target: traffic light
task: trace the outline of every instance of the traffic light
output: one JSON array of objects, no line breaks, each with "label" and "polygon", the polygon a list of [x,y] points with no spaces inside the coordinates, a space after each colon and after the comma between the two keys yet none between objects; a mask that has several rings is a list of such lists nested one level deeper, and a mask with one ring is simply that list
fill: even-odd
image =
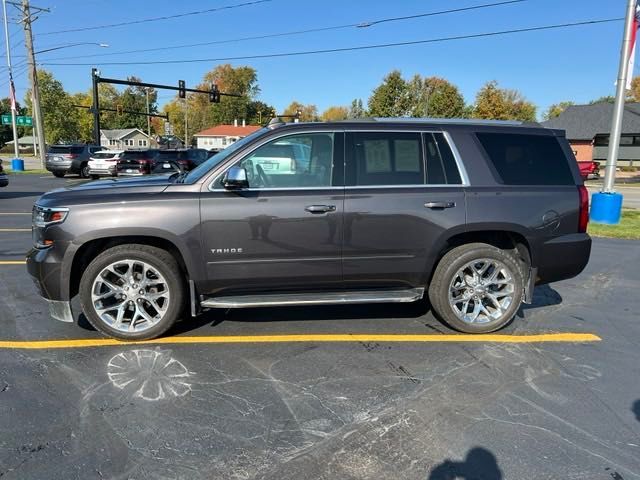
[{"label": "traffic light", "polygon": [[183,98],[182,99],[186,98],[186,88],[185,81],[183,80],[179,80],[179,98]]},{"label": "traffic light", "polygon": [[123,113],[123,106],[121,104],[117,104],[119,105],[116,105],[116,109],[117,115],[122,115]]},{"label": "traffic light", "polygon": [[210,103],[220,103],[221,95],[218,87],[217,84],[211,84],[211,86],[209,94],[209,99]]}]

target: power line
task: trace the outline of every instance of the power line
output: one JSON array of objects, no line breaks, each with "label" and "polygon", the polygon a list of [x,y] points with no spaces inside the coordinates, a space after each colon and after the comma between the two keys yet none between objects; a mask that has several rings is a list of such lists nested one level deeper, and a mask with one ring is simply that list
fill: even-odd
[{"label": "power line", "polygon": [[337,48],[267,54],[246,55],[242,56],[177,60],[151,61],[112,62],[82,63],[60,63],[38,62],[42,65],[51,66],[81,66],[104,65],[142,65],[195,63],[274,58],[355,51],[424,44],[445,42],[449,41],[497,36],[519,33],[549,30],[571,27],[609,23],[624,20],[624,18],[612,18],[568,23],[524,28],[465,35],[461,35],[411,41],[389,43]]},{"label": "power line", "polygon": [[460,8],[396,17],[385,18],[370,21],[337,25],[285,32],[252,36],[198,43],[159,47],[93,54],[78,56],[71,56],[51,58],[48,60],[61,60],[83,58],[89,58],[137,53],[171,50],[230,43],[254,40],[260,40],[264,39],[313,33],[352,28],[365,28],[376,25],[386,23],[409,20],[433,16],[469,11],[524,2],[529,0],[509,0]]},{"label": "power line", "polygon": [[233,9],[248,6],[269,2],[273,0],[254,0],[238,4],[231,5],[184,13],[149,18],[117,23],[100,25],[70,29],[40,33],[37,35],[41,36],[93,30],[118,27],[130,25],[146,23],[185,17]]}]

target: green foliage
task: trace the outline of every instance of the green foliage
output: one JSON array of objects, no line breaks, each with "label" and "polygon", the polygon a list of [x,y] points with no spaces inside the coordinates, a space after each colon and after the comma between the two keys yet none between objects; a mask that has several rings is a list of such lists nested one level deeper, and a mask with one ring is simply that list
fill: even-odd
[{"label": "green foliage", "polygon": [[362,99],[354,99],[352,102],[348,112],[347,119],[358,119],[367,117],[367,113],[363,106]]},{"label": "green foliage", "polygon": [[603,96],[597,99],[593,100],[588,103],[591,105],[601,103],[614,103],[615,101],[615,96],[607,95],[609,96]]},{"label": "green foliage", "polygon": [[408,96],[411,107],[410,116],[415,117],[454,118],[464,118],[466,115],[465,102],[457,87],[443,78],[435,77],[424,78],[417,74],[408,83]]},{"label": "green foliage", "polygon": [[407,82],[403,79],[400,71],[394,70],[385,77],[382,83],[373,92],[368,101],[368,111],[370,116],[377,117],[399,117],[408,115],[410,111],[411,107],[408,94],[408,87]]},{"label": "green foliage", "polygon": [[558,117],[570,106],[574,105],[574,102],[570,101],[564,101],[556,104],[552,104],[543,115],[544,119],[547,120]]},{"label": "green foliage", "polygon": [[[9,141],[13,141],[13,134],[12,125],[0,125],[0,146],[4,146]],[[2,114],[11,114],[11,103],[8,97],[0,100],[0,108]],[[17,126],[17,133],[19,137],[32,134],[32,129],[28,127],[21,127]],[[16,101],[17,115],[29,115],[27,108],[21,107],[20,104]]]},{"label": "green foliage", "polygon": [[497,120],[509,120],[532,121],[536,121],[536,106],[532,103],[526,100],[521,93],[516,90],[500,89],[496,81],[491,81],[484,85],[477,94],[473,114],[473,118]]}]

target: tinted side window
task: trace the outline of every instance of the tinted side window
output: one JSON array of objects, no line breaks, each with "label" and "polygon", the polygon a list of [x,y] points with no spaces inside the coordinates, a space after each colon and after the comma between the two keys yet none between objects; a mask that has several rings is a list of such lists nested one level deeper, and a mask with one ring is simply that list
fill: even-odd
[{"label": "tinted side window", "polygon": [[427,184],[433,185],[454,184],[462,184],[461,177],[454,156],[448,143],[442,133],[424,133],[427,164],[426,174],[427,180]]},{"label": "tinted side window", "polygon": [[424,168],[422,150],[421,135],[417,133],[387,132],[360,132],[348,134],[348,147],[351,159],[349,184],[362,186],[387,185],[419,185],[424,184]]},{"label": "tinted side window", "polygon": [[573,176],[564,153],[557,139],[552,136],[494,133],[476,133],[477,137],[487,153],[490,160],[503,183],[513,185],[570,185],[574,184]]}]

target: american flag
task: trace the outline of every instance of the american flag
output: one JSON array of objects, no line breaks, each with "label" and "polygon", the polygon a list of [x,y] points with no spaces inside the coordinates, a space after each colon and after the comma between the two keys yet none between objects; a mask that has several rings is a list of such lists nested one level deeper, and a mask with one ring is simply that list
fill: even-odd
[{"label": "american flag", "polygon": [[9,96],[10,98],[11,108],[12,112],[17,110],[15,92],[15,88],[13,80],[14,79],[10,79],[10,92]]},{"label": "american flag", "polygon": [[635,15],[633,21],[631,42],[631,46],[630,55],[628,60],[629,68],[627,78],[627,82],[626,86],[627,90],[631,90],[631,84],[633,76],[636,48],[636,39],[638,31],[640,27],[640,1],[637,1],[636,4]]}]

